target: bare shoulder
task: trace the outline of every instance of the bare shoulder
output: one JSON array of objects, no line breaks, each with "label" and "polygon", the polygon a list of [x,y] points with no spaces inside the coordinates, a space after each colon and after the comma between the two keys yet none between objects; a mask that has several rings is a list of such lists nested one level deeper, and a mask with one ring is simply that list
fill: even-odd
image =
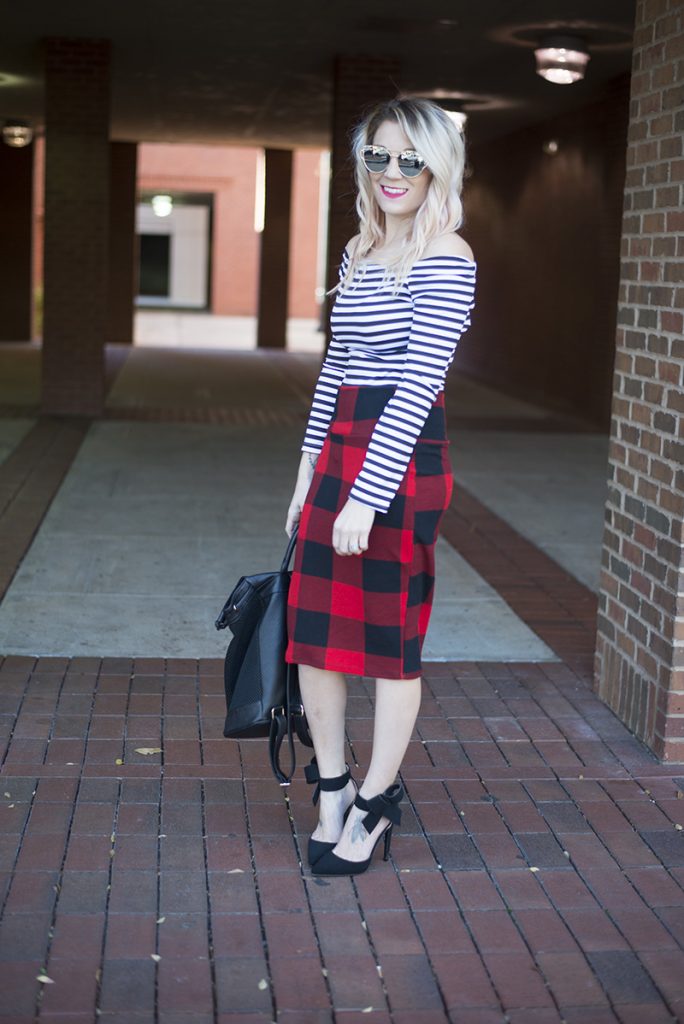
[{"label": "bare shoulder", "polygon": [[462,256],[467,259],[474,262],[474,257],[472,249],[466,241],[457,234],[453,233],[447,233],[432,239],[428,244],[423,254],[424,257],[441,256]]},{"label": "bare shoulder", "polygon": [[356,234],[349,240],[346,246],[347,251],[350,258],[353,257],[356,247],[360,238],[360,234]]}]

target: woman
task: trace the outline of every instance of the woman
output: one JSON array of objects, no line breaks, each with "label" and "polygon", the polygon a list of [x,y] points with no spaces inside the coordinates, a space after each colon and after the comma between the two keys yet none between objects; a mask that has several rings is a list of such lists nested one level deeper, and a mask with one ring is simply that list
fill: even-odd
[{"label": "woman", "polygon": [[[476,268],[470,247],[455,232],[463,220],[461,197],[465,149],[460,131],[436,103],[407,97],[379,104],[359,125],[353,139],[360,230],[344,250],[331,320],[333,334],[316,386],[302,450],[303,454],[286,522],[288,537],[299,523],[288,606],[287,662],[297,663],[302,698],[316,753],[306,772],[307,781],[317,783],[313,802],[320,800],[320,821],[309,841],[309,860],[314,874],[356,874],[368,868],[374,848],[384,834],[387,860],[393,825],[400,823],[403,788],[395,779],[413,731],[421,699],[421,652],[430,614],[434,587],[434,550],[439,523],[452,495],[453,481],[448,451],[443,387],[460,336],[470,323]],[[344,673],[376,678],[373,756],[360,790],[352,778],[344,759],[346,689]]]}]

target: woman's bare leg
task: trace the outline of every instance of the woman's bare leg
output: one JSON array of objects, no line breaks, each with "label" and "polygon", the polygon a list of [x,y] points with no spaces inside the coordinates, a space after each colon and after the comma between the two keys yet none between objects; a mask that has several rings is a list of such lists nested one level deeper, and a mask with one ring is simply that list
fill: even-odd
[{"label": "woman's bare leg", "polygon": [[[384,791],[395,781],[416,722],[421,700],[421,677],[407,680],[389,679],[376,679],[376,693],[372,757],[366,777],[360,789],[360,795],[368,799]],[[383,817],[369,836],[361,822],[366,812],[354,806],[350,812],[340,838],[334,850],[335,854],[349,860],[365,860],[369,855],[376,838],[389,821]]]},{"label": "woman's bare leg", "polygon": [[[344,675],[340,672],[319,669],[312,666],[300,664],[298,669],[300,692],[313,742],[320,776],[328,778],[343,774],[345,770],[345,718],[347,695],[347,685]],[[339,837],[343,822],[343,814],[356,790],[351,780],[342,790],[321,792],[318,805],[320,822],[312,834],[312,838],[326,842],[335,841]]]}]

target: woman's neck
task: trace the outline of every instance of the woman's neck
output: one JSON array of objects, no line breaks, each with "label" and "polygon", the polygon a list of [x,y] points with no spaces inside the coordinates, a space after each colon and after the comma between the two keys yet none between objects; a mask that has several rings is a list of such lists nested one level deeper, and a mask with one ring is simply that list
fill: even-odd
[{"label": "woman's neck", "polygon": [[401,248],[407,241],[410,235],[412,223],[407,223],[407,219],[385,215],[385,236],[382,246],[382,250],[393,250]]},{"label": "woman's neck", "polygon": [[393,231],[386,230],[385,236],[382,242],[374,247],[373,252],[387,256],[391,256],[398,252],[406,245],[408,238],[408,232],[402,227]]}]

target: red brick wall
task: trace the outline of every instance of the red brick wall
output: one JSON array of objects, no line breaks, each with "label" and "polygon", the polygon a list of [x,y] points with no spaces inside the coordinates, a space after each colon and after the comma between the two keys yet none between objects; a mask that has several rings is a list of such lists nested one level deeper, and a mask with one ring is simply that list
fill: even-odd
[{"label": "red brick wall", "polygon": [[622,239],[622,256],[609,470],[609,497],[606,508],[596,660],[596,684],[601,697],[665,760],[684,761],[684,617],[682,557],[682,522],[684,515],[684,445],[682,438],[684,347],[684,213],[682,209],[684,112],[681,103],[684,74],[684,4],[679,0],[640,0],[637,6]]},{"label": "red brick wall", "polygon": [[[466,218],[462,232],[472,246],[478,261],[478,294],[472,327],[459,344],[457,367],[503,391],[561,411],[573,413],[604,427],[609,423],[619,267],[619,253],[630,76],[614,81],[601,101],[468,150],[471,175],[465,179],[464,200]],[[553,138],[560,145],[556,155],[546,155],[542,145]]]},{"label": "red brick wall", "polygon": [[322,150],[298,149],[293,152],[293,181],[291,215],[289,293],[289,315],[295,317],[318,317],[319,306],[315,296],[317,281],[319,230],[324,232],[326,225],[318,223],[318,214],[321,183],[319,172]]},{"label": "red brick wall", "polygon": [[164,192],[184,191],[214,194],[214,213],[211,292],[212,296],[212,312],[224,315],[255,315],[258,263],[258,236],[254,230],[255,175],[257,148],[178,144],[141,144],[139,148],[139,188]]}]

